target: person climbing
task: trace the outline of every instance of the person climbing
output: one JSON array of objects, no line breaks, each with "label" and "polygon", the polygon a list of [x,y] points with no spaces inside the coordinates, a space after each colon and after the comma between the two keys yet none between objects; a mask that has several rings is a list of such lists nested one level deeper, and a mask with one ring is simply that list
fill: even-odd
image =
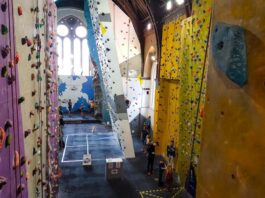
[{"label": "person climbing", "polygon": [[164,186],[163,178],[164,174],[165,169],[166,171],[166,166],[164,161],[162,159],[159,164],[159,175],[158,186],[160,187]]},{"label": "person climbing", "polygon": [[69,99],[68,104],[69,115],[72,111],[72,103],[71,99]]},{"label": "person climbing", "polygon": [[171,140],[170,145],[167,146],[167,150],[168,164],[170,164],[174,170],[174,164],[176,153],[176,149],[174,145],[174,140]]},{"label": "person climbing", "polygon": [[93,114],[94,114],[94,109],[95,105],[94,100],[89,100],[90,108],[90,113]]},{"label": "person climbing", "polygon": [[147,167],[147,173],[148,175],[152,175],[153,173],[153,167],[155,156],[155,148],[156,144],[151,141],[148,145],[147,150],[147,162],[148,160]]},{"label": "person climbing", "polygon": [[165,180],[166,182],[166,187],[167,191],[171,191],[173,183],[173,172],[172,167],[169,163],[169,165],[167,165],[166,174]]}]

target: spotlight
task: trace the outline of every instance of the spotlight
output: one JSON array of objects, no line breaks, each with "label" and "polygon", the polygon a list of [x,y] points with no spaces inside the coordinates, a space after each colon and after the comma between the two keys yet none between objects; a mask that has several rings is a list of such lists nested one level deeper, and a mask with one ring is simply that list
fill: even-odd
[{"label": "spotlight", "polygon": [[184,2],[184,0],[176,0],[176,2],[178,5],[182,5]]},{"label": "spotlight", "polygon": [[173,9],[172,8],[172,2],[173,1],[169,0],[166,5],[166,9],[169,10]]},{"label": "spotlight", "polygon": [[152,27],[151,23],[148,23],[147,26],[147,30],[150,30]]}]

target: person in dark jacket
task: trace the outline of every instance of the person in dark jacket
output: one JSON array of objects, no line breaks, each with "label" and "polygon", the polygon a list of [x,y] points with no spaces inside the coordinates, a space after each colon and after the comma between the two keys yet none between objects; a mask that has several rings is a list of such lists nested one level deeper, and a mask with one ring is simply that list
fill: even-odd
[{"label": "person in dark jacket", "polygon": [[164,187],[164,183],[163,179],[164,173],[166,169],[166,166],[164,161],[162,159],[159,164],[159,175],[158,186],[162,187],[163,185]]},{"label": "person in dark jacket", "polygon": [[148,160],[147,167],[147,174],[149,175],[153,174],[153,167],[155,156],[155,148],[156,144],[152,142],[151,141],[149,145],[148,143],[147,150],[147,162]]},{"label": "person in dark jacket", "polygon": [[174,168],[174,164],[176,153],[176,149],[174,145],[174,140],[171,140],[171,141],[170,145],[167,146],[167,150],[168,164],[170,164],[172,168]]}]

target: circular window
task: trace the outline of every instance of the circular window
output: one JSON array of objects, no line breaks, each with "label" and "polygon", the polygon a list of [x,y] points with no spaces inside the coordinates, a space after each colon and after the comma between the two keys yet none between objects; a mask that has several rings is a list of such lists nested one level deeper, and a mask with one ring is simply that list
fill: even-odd
[{"label": "circular window", "polygon": [[63,37],[68,35],[69,31],[70,30],[66,27],[68,26],[62,25],[58,25],[57,30],[57,32],[59,36],[63,36]]},{"label": "circular window", "polygon": [[77,27],[75,31],[76,35],[80,38],[83,38],[87,36],[87,31],[85,27],[81,26]]}]

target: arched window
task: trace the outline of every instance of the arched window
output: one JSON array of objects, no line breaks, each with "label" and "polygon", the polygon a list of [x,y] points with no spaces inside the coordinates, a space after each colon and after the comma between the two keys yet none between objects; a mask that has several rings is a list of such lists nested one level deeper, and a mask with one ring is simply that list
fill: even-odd
[{"label": "arched window", "polygon": [[81,75],[85,76],[90,75],[89,66],[89,52],[87,40],[86,38],[87,34],[87,30],[86,28],[79,19],[73,16],[67,16],[58,22],[57,31],[57,40],[58,44],[57,48],[59,57],[58,58],[59,71],[58,72],[59,75]]}]

